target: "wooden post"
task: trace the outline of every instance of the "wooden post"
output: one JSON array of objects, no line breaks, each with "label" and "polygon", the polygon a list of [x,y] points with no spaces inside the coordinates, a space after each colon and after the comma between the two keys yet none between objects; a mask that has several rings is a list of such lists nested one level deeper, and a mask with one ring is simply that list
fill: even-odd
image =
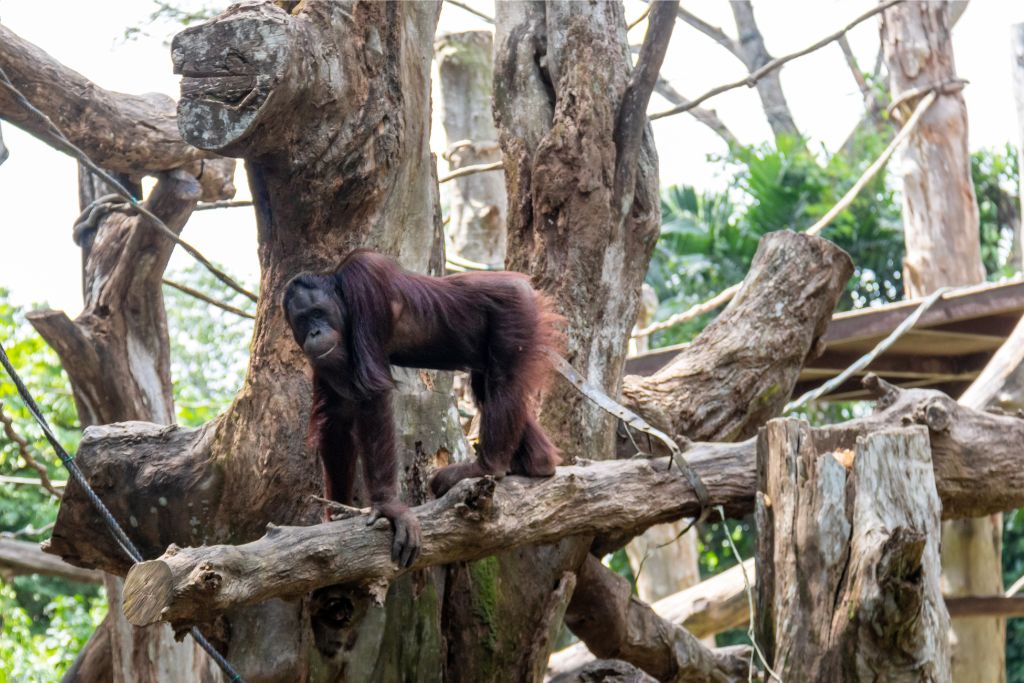
[{"label": "wooden post", "polygon": [[758,438],[758,490],[755,514],[759,532],[757,554],[757,640],[772,668],[784,681],[950,681],[949,620],[940,590],[940,505],[935,485],[927,430],[920,427],[881,430],[858,440],[856,451],[833,451],[825,445],[830,440],[801,420],[780,419],[769,422]]}]

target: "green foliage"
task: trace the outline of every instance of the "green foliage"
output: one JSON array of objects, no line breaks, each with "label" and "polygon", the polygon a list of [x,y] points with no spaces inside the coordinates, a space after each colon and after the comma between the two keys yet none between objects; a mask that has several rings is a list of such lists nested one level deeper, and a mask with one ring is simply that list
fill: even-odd
[{"label": "green foliage", "polygon": [[[171,346],[171,371],[174,382],[174,397],[179,424],[197,426],[212,419],[229,405],[243,384],[248,360],[248,346],[253,334],[253,321],[215,307],[166,285],[164,290]],[[184,270],[168,275],[169,279],[191,287],[214,299],[244,310],[251,310],[251,303],[246,297],[224,286],[202,267],[194,264]]]},{"label": "green foliage", "polygon": [[[835,205],[867,167],[874,154],[885,146],[882,140],[865,135],[858,146],[870,155],[862,162],[853,162],[841,155],[828,156],[823,164],[796,139],[780,137],[776,143],[733,148],[728,156],[709,160],[731,174],[732,179],[726,191],[698,193],[688,186],[671,186],[662,193],[663,229],[646,279],[659,296],[658,320],[703,301],[743,278],[755,253],[760,238],[767,233],[785,229],[804,231]],[[883,172],[876,176],[846,210],[838,215],[823,234],[850,253],[857,267],[840,305],[841,309],[860,307],[873,302],[895,301],[902,297],[901,273],[903,244],[899,204]],[[713,316],[706,316],[654,336],[653,345],[662,346],[690,340]]]},{"label": "green foliage", "polygon": [[1012,260],[1012,252],[1016,249],[1019,254],[1020,245],[1014,245],[1015,228],[1020,222],[1019,171],[1019,160],[1016,148],[1008,143],[1003,150],[983,150],[971,154],[972,178],[978,203],[981,235],[981,250],[982,260],[990,280],[998,280],[1013,276],[1017,269]]},{"label": "green foliage", "polygon": [[92,594],[56,595],[45,607],[43,619],[35,618],[25,609],[12,586],[0,584],[0,683],[43,683],[58,680],[74,660],[77,654],[106,613],[106,601],[101,591]]},{"label": "green foliage", "polygon": [[[7,584],[0,584],[0,683],[56,680],[68,666],[105,612],[105,601],[99,587],[74,583],[56,577],[22,576]],[[0,341],[65,447],[74,452],[79,440],[78,420],[69,384],[56,355],[33,330],[24,317],[25,311],[12,305],[7,291],[0,287]],[[14,533],[23,540],[43,540],[56,514],[56,501],[38,486],[0,484],[0,532]],[[30,452],[36,461],[45,465],[51,480],[66,479],[65,472],[20,399],[13,385],[4,374],[0,379],[0,398],[4,413],[12,419],[16,432],[28,442]],[[16,444],[0,432],[0,475],[38,478],[38,473],[24,462]]]},{"label": "green foliage", "polygon": [[[1024,574],[1024,510],[1017,510],[1011,513],[1004,514],[1002,565],[1004,583],[1007,588]],[[1007,620],[1006,646],[1006,665],[1007,681],[1014,683],[1024,682],[1024,619],[1017,618]]]}]

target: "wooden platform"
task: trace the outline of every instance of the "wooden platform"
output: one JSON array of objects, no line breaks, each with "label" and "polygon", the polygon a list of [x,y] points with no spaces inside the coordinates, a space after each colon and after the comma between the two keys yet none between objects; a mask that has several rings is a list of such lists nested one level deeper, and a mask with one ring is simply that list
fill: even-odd
[{"label": "wooden platform", "polygon": [[[895,384],[906,387],[933,387],[956,397],[971,383],[1013,329],[1024,313],[1024,281],[1015,280],[1007,283],[981,285],[946,294],[924,314],[919,322],[867,368],[826,398],[830,400],[846,400],[866,397],[859,380],[870,371]],[[837,375],[858,358],[869,351],[918,307],[920,299],[836,314],[823,339],[826,348],[820,357],[809,361],[801,374],[793,396],[797,396]],[[626,374],[651,375],[669,362],[684,345],[655,350],[629,358],[626,363]]]}]

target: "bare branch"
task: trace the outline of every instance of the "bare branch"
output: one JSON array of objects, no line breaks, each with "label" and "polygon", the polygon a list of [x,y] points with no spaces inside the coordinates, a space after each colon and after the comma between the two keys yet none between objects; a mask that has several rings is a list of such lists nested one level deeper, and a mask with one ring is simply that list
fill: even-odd
[{"label": "bare branch", "polygon": [[166,278],[162,278],[162,283],[197,299],[203,301],[216,307],[244,318],[255,320],[255,315],[226,303],[212,298],[193,288]]},{"label": "bare branch", "polygon": [[[43,110],[74,144],[87,152],[100,166],[115,172],[138,175],[183,167],[218,155],[198,149],[186,143],[178,131],[174,101],[169,97],[157,94],[138,96],[112,92],[99,87],[78,73],[68,68],[31,43],[21,38],[8,28],[0,24],[0,65],[15,85]],[[52,132],[44,123],[23,110],[9,92],[0,87],[0,118],[12,123],[53,146],[60,147]]]},{"label": "bare branch", "polygon": [[649,115],[652,120],[681,113],[698,106],[708,99],[728,91],[743,87],[753,87],[761,78],[777,69],[786,63],[815,51],[836,40],[857,25],[868,19],[905,0],[886,0],[888,1],[875,7],[859,16],[841,29],[804,49],[772,60],[746,77],[733,82],[719,86],[710,90],[684,106],[678,106],[668,110]]},{"label": "bare branch", "polygon": [[[691,116],[708,127],[721,137],[729,146],[739,145],[738,139],[718,116],[715,110],[697,107],[687,111]],[[654,90],[676,107],[688,104],[690,100],[681,95],[668,81],[660,76]]]},{"label": "bare branch", "polygon": [[737,41],[732,38],[721,28],[714,26],[698,17],[680,6],[677,10],[677,17],[681,20],[699,31],[718,43],[736,57],[742,61],[741,51]]},{"label": "bare branch", "polygon": [[38,543],[4,538],[0,538],[0,576],[8,577],[27,574],[37,574],[62,577],[74,581],[90,583],[102,583],[102,572],[75,567],[59,558],[45,553],[40,548]]},{"label": "bare branch", "polygon": [[478,173],[501,170],[503,169],[503,161],[491,162],[493,163],[475,165],[462,167],[442,176],[438,179],[438,183],[444,183],[462,177]]},{"label": "bare branch", "polygon": [[28,442],[14,430],[13,419],[3,411],[4,404],[0,400],[0,422],[3,426],[3,432],[10,441],[16,445],[19,454],[27,465],[38,472],[41,486],[53,496],[60,499],[62,494],[51,481],[49,477],[47,468],[37,460],[31,452]]},{"label": "bare branch", "polygon": [[456,0],[445,0],[450,4],[466,11],[480,18],[491,25],[495,25],[495,19],[482,12],[472,7],[467,3]]},{"label": "bare branch", "polygon": [[622,98],[617,117],[613,137],[616,144],[616,159],[612,206],[619,211],[620,218],[628,214],[633,198],[632,186],[635,182],[637,161],[645,128],[648,124],[646,109],[657,80],[674,26],[674,11],[678,6],[678,0],[666,0],[654,4],[638,59]]}]

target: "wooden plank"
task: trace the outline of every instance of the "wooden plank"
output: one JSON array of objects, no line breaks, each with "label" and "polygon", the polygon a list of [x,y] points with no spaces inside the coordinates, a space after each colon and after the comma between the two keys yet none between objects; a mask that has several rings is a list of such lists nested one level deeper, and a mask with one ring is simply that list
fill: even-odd
[{"label": "wooden plank", "polygon": [[[947,294],[939,300],[921,317],[918,326],[923,328],[990,316],[1024,312],[1024,280],[993,285],[987,284]],[[846,341],[858,338],[885,336],[907,317],[920,305],[920,300],[911,300],[875,308],[841,313],[836,315],[824,337],[826,343],[842,340]]]}]

